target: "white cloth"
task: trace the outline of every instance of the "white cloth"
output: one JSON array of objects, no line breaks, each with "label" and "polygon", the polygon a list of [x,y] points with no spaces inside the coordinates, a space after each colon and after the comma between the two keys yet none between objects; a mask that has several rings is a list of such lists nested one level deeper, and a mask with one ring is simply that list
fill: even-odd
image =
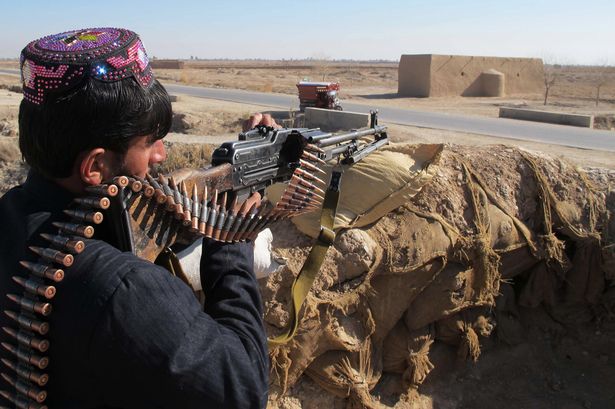
[{"label": "white cloth", "polygon": [[[265,229],[259,233],[254,243],[254,271],[257,279],[266,277],[281,265],[271,258],[271,245],[273,238],[272,233],[270,229]],[[179,260],[185,274],[189,280],[194,291],[198,291],[202,290],[200,275],[200,262],[202,251],[202,239],[199,239],[187,248],[181,251],[176,254]]]}]

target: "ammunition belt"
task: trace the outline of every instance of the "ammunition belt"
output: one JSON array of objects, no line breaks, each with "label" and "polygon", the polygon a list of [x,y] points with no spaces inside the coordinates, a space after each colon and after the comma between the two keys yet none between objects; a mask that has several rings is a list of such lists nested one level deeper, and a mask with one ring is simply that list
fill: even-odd
[{"label": "ammunition belt", "polygon": [[17,309],[4,311],[14,322],[14,326],[2,328],[11,340],[0,344],[14,356],[12,360],[2,359],[5,368],[0,374],[14,388],[14,392],[1,390],[0,394],[17,408],[46,409],[48,375],[45,371],[49,364],[48,352],[50,344],[46,336],[51,328],[46,320],[52,312],[52,300],[56,295],[56,284],[64,279],[64,269],[70,267],[86,246],[83,240],[94,236],[94,225],[98,225],[108,218],[122,250],[132,252],[143,259],[154,261],[163,249],[175,243],[178,238],[190,238],[206,237],[225,242],[236,242],[254,239],[259,232],[275,221],[318,209],[322,204],[321,188],[316,185],[320,180],[307,171],[297,168],[281,199],[274,205],[268,202],[258,203],[249,201],[228,203],[228,192],[219,192],[213,185],[211,195],[207,186],[199,193],[196,183],[186,180],[178,184],[172,177],[155,179],[148,175],[146,179],[120,176],[107,183],[86,188],[88,196],[75,199],[76,208],[63,211],[70,218],[70,222],[53,222],[58,234],[40,234],[49,244],[48,248],[28,247],[40,259],[36,262],[21,261],[20,265],[28,271],[27,279],[17,275],[12,279],[24,289],[22,295],[6,294]]}]

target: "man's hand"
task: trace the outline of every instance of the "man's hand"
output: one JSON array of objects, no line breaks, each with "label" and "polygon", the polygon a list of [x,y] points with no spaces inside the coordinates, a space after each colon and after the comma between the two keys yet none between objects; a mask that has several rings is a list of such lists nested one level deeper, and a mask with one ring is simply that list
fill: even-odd
[{"label": "man's hand", "polygon": [[259,125],[269,126],[275,128],[283,128],[277,124],[270,114],[253,113],[248,120],[244,121],[243,126],[243,130],[244,132],[254,128]]}]

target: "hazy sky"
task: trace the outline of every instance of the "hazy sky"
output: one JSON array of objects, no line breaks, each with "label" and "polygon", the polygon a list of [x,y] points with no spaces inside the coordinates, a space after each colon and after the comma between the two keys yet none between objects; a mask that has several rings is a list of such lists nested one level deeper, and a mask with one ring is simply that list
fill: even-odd
[{"label": "hazy sky", "polygon": [[149,55],[161,58],[264,58],[273,59],[318,57],[362,59],[399,59],[401,54],[454,54],[496,56],[541,57],[550,62],[581,64],[615,65],[615,0],[567,1],[515,0],[504,2],[473,0],[457,0],[413,1],[409,0],[299,1],[267,1],[219,0],[146,2],[138,0],[69,1],[59,0],[4,0],[0,10],[0,58],[16,58],[26,42],[42,36],[78,28],[109,26],[130,28],[140,34]]}]

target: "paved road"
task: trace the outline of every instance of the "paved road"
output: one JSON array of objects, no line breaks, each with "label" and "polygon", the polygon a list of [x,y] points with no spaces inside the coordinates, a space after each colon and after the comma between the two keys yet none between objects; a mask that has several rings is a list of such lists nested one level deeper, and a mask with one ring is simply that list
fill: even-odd
[{"label": "paved road", "polygon": [[[371,109],[378,109],[381,122],[457,131],[553,144],[590,149],[610,151],[615,151],[615,132],[596,130],[592,129],[499,118],[490,118],[475,116],[447,114],[373,105],[342,102],[345,111],[367,112]],[[283,94],[275,94],[236,90],[206,88],[167,84],[167,89],[172,93],[185,94],[201,97],[246,103],[287,110],[292,106],[297,106],[297,97]]]},{"label": "paved road", "polygon": [[[378,109],[381,122],[448,130],[479,134],[582,148],[615,152],[615,132],[568,126],[547,124],[517,120],[430,112],[366,104],[343,102],[344,109],[348,111],[367,112],[371,109]],[[297,106],[297,96],[227,89],[196,87],[173,84],[164,84],[170,93],[185,94],[198,97],[230,101],[286,110],[293,106]],[[0,73],[12,75],[18,75],[18,70],[0,69]]]}]

